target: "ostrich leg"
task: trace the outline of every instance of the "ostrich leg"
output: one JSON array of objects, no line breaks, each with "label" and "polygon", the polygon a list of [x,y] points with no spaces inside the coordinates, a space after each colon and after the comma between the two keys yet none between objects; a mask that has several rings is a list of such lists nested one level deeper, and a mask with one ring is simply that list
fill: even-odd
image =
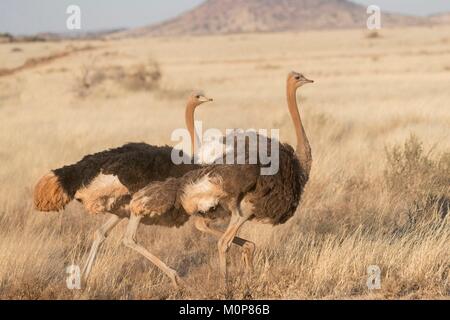
[{"label": "ostrich leg", "polygon": [[[235,244],[242,247],[243,251],[242,256],[245,264],[246,272],[250,274],[253,270],[253,262],[254,252],[256,247],[254,243],[245,239],[238,237],[234,237],[232,241]],[[222,237],[223,234],[224,233],[216,229],[210,227],[205,219],[201,217],[195,217],[195,227],[200,231],[211,235],[219,239]]]},{"label": "ostrich leg", "polygon": [[178,288],[181,283],[181,281],[176,271],[167,266],[167,265],[158,258],[152,254],[147,250],[136,242],[136,234],[140,221],[142,217],[131,214],[127,228],[124,240],[123,241],[124,245],[136,251],[141,254],[149,260],[167,275],[171,280],[174,286]]},{"label": "ostrich leg", "polygon": [[231,219],[229,225],[227,229],[218,242],[219,258],[219,262],[220,272],[225,285],[227,284],[227,262],[226,257],[228,250],[232,243],[237,233],[242,226],[252,215],[246,215],[242,216],[239,208],[236,207],[231,210],[232,214]]},{"label": "ostrich leg", "polygon": [[82,270],[83,280],[86,281],[90,273],[92,266],[97,254],[98,250],[101,245],[105,240],[111,230],[117,225],[120,220],[119,216],[113,215],[111,216],[104,225],[101,226],[94,234],[94,240],[92,245],[90,251],[89,255]]}]

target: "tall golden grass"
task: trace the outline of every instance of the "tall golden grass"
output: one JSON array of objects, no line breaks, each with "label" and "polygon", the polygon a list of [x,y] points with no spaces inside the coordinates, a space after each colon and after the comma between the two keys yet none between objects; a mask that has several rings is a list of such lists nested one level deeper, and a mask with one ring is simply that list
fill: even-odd
[{"label": "tall golden grass", "polygon": [[[83,43],[47,43],[13,44],[22,50],[12,52],[9,44],[0,45],[0,69],[19,67],[28,59],[64,51],[67,47],[91,45],[97,49],[70,55],[66,58],[0,78],[0,299],[165,299],[192,298],[379,299],[448,299],[450,292],[449,271],[450,265],[448,200],[450,196],[450,117],[448,84],[450,60],[450,49],[446,36],[450,28],[383,30],[377,39],[368,38],[362,31],[311,32],[299,34],[240,35],[216,37],[141,39]],[[72,203],[64,213],[44,214],[33,211],[31,197],[32,187],[39,177],[51,169],[80,160],[83,155],[132,141],[143,141],[154,144],[174,144],[169,137],[173,129],[183,127],[184,96],[190,89],[202,88],[216,103],[200,107],[197,114],[206,127],[229,128],[280,128],[282,141],[293,143],[295,137],[287,111],[284,94],[285,75],[292,69],[303,72],[317,83],[301,90],[299,97],[303,117],[313,150],[314,163],[310,181],[296,216],[284,225],[277,227],[247,223],[240,235],[257,243],[254,274],[247,278],[243,273],[239,249],[231,248],[233,282],[227,293],[219,289],[216,241],[198,233],[190,223],[180,229],[141,227],[137,240],[184,276],[187,287],[180,291],[174,290],[166,277],[142,257],[121,245],[125,221],[114,230],[101,249],[87,286],[80,290],[68,290],[65,269],[70,264],[81,264],[90,247],[94,231],[105,217],[86,215],[79,204]],[[119,78],[89,89],[89,94],[80,96],[78,90],[85,68],[95,58],[95,70],[110,70],[120,66],[125,73],[151,61],[157,61],[162,76],[157,85],[145,91],[122,85]],[[368,290],[366,268],[377,264],[382,270],[381,290]]]}]

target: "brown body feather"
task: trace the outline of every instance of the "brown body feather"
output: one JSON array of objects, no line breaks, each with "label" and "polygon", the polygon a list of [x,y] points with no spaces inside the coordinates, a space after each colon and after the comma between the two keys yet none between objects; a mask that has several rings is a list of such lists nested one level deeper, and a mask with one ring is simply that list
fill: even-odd
[{"label": "brown body feather", "polygon": [[179,185],[181,181],[177,179],[170,178],[162,182],[155,182],[151,183],[146,187],[134,194],[132,201],[130,203],[130,210],[136,215],[145,217],[140,221],[144,224],[149,225],[157,225],[169,227],[179,227],[189,220],[189,216],[180,204],[178,195]]},{"label": "brown body feather", "polygon": [[259,176],[256,185],[255,190],[251,192],[245,197],[245,201],[252,204],[252,211],[255,219],[276,225],[285,223],[294,215],[301,199],[306,184],[309,178],[308,173],[302,168],[293,148],[289,145],[285,144],[280,146],[280,165],[278,173],[274,175]]},{"label": "brown body feather", "polygon": [[[229,210],[230,201],[235,201],[242,211],[252,212],[252,219],[276,225],[284,223],[292,217],[298,206],[305,186],[308,180],[308,173],[302,168],[293,148],[286,144],[282,144],[279,149],[280,166],[278,172],[273,175],[260,175],[261,165],[216,165],[189,172],[183,177],[181,202],[189,214],[195,214],[196,206],[191,202],[198,203],[202,201],[200,196],[189,191],[190,186],[196,185],[206,176],[212,177],[211,181],[215,186],[213,194],[219,195],[216,200],[225,210]],[[211,206],[211,210],[205,210],[210,217],[214,217],[215,208]],[[215,184],[214,181],[221,181]]]}]

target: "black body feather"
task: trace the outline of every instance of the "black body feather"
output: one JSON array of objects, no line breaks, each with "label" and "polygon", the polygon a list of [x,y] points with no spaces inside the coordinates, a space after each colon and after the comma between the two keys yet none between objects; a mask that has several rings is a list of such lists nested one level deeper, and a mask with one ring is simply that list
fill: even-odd
[{"label": "black body feather", "polygon": [[88,186],[91,181],[100,173],[117,176],[120,181],[132,194],[144,187],[152,181],[162,181],[170,177],[180,177],[187,172],[199,167],[198,165],[188,164],[183,164],[177,165],[172,162],[171,155],[173,148],[168,146],[154,146],[143,143],[130,143],[121,147],[86,156],[78,162],[72,165],[62,167],[53,171],[62,186],[69,196],[73,198],[78,190],[84,186]]}]

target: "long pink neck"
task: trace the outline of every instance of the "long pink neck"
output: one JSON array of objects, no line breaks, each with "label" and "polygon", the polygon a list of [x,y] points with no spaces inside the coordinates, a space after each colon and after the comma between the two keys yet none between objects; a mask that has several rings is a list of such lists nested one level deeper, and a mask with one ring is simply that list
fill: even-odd
[{"label": "long pink neck", "polygon": [[287,90],[287,94],[288,106],[295,129],[296,133],[297,140],[296,153],[302,167],[309,177],[310,169],[311,171],[312,159],[311,148],[303,126],[298,107],[297,103],[296,94],[296,87],[288,85]]},{"label": "long pink neck", "polygon": [[187,130],[188,130],[190,135],[191,141],[191,156],[193,157],[195,153],[195,131],[194,114],[196,106],[193,102],[189,102],[186,107],[185,118]]}]

